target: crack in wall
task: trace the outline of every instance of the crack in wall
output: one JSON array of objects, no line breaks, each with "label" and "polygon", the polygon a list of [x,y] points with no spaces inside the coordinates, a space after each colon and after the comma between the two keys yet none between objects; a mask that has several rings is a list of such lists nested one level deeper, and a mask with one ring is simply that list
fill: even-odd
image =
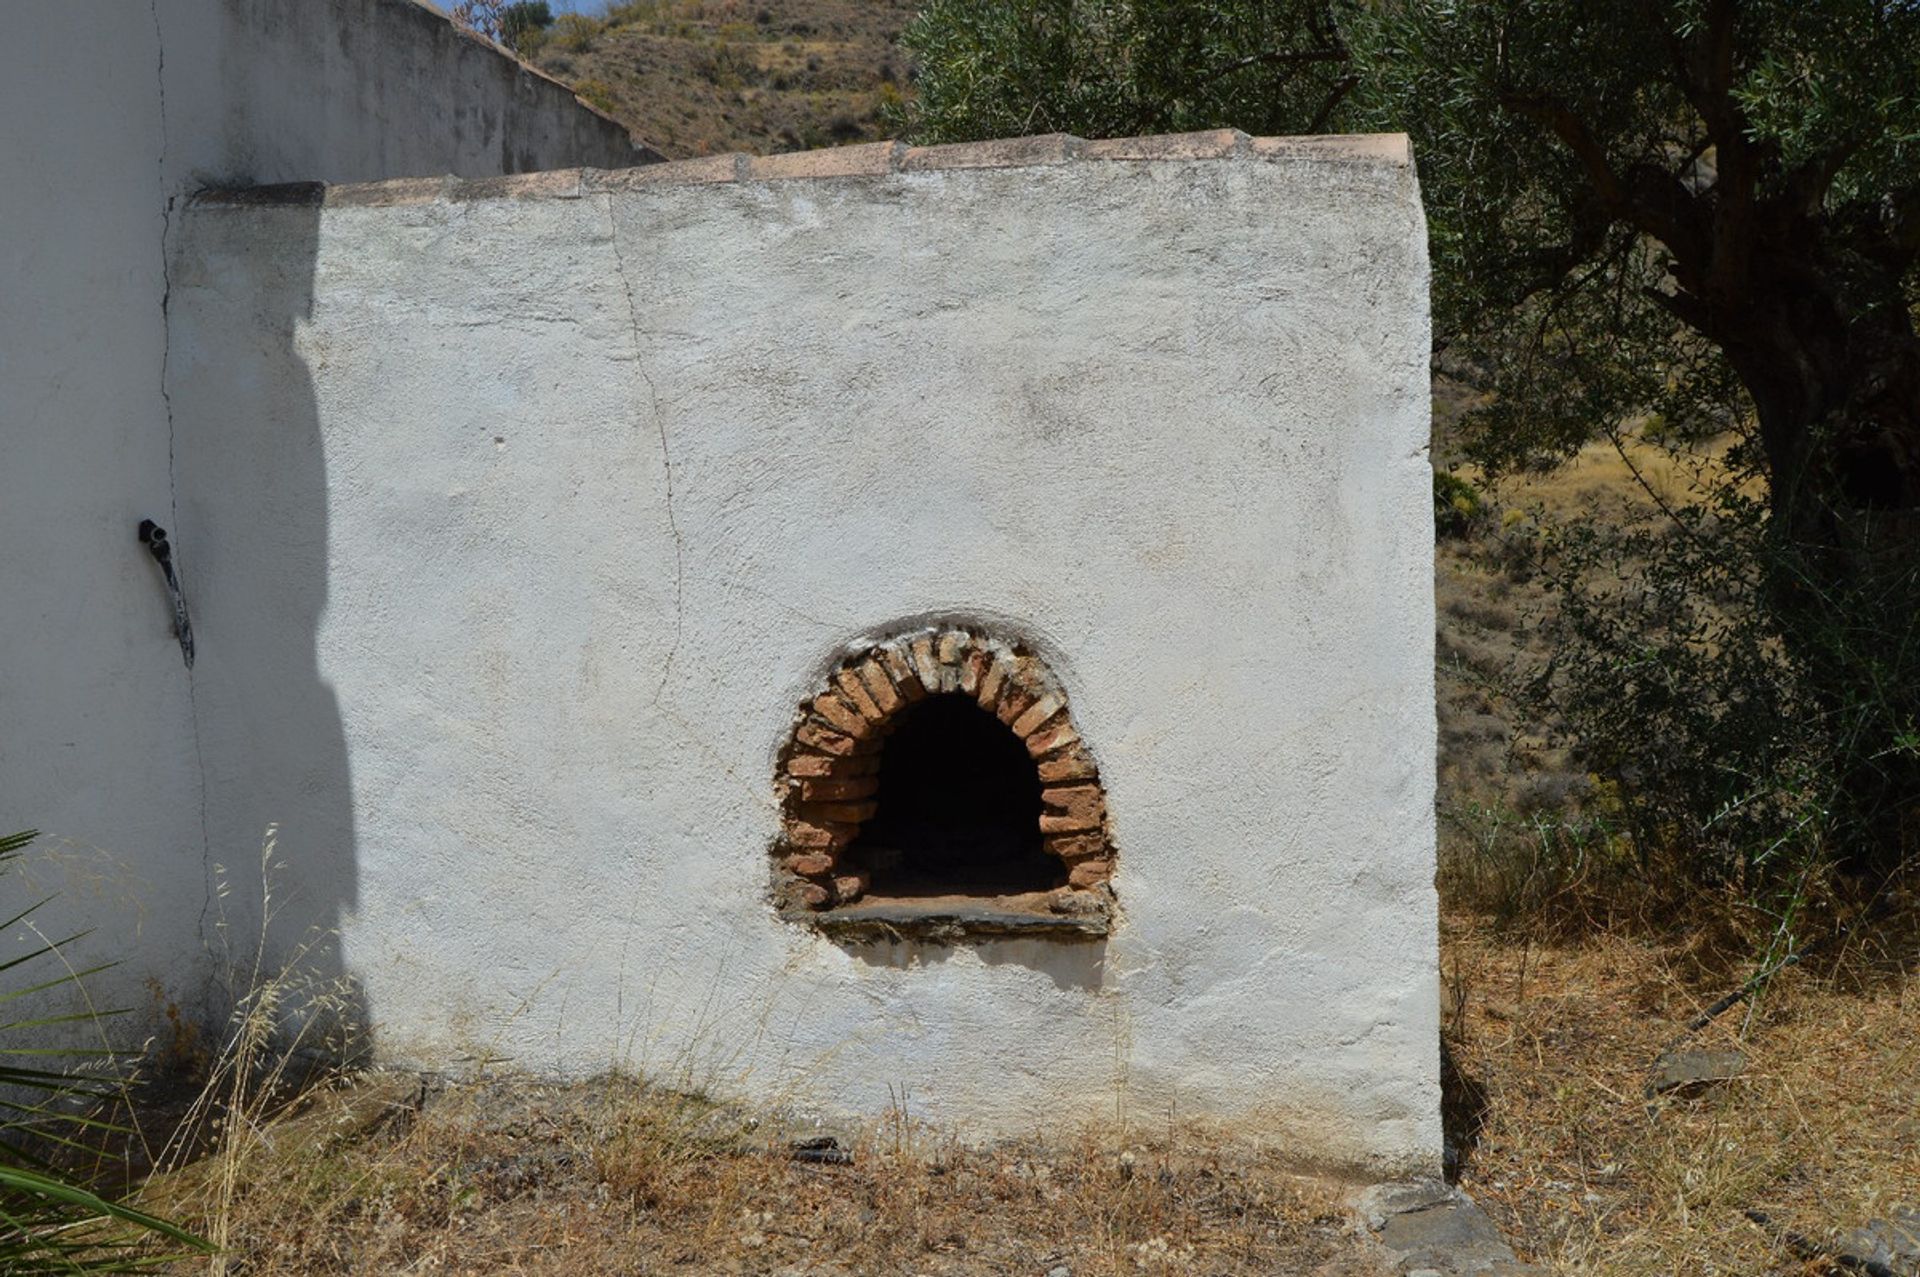
[{"label": "crack in wall", "polygon": [[610,240],[628,312],[636,370],[647,385],[664,471],[666,515],[674,546],[675,571],[673,636],[650,705],[659,705],[672,671],[681,642],[684,617],[684,543],[678,528],[674,505],[673,466],[665,420],[656,385],[645,367],[638,312],[614,213],[613,198],[610,193],[605,198]]},{"label": "crack in wall", "polygon": [[[177,202],[168,171],[169,126],[167,112],[164,34],[159,12],[159,0],[150,0],[150,15],[155,35],[157,100],[159,142],[156,169],[161,206],[161,227],[159,239],[161,338],[159,393],[167,429],[167,476],[169,492],[169,518],[177,551],[180,530],[176,452],[176,425],[170,389],[171,325],[171,272],[170,249],[172,216]],[[198,803],[204,899],[195,929],[204,950],[207,946],[207,919],[214,898],[206,773],[195,677],[190,661],[185,666],[190,734],[192,738]]]}]

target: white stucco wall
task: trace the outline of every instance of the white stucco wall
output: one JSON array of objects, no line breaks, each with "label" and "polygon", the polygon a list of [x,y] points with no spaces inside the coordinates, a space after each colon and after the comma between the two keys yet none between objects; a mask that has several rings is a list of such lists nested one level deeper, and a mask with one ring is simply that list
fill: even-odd
[{"label": "white stucco wall", "polygon": [[[0,483],[0,598],[0,832],[36,826],[46,833],[29,867],[0,881],[6,899],[25,899],[30,888],[63,892],[46,927],[96,926],[91,956],[125,961],[100,979],[102,999],[144,1004],[146,975],[172,979],[209,941],[203,916],[211,864],[251,862],[262,830],[223,846],[205,836],[193,683],[181,660],[157,573],[134,537],[142,517],[175,529],[170,412],[162,391],[168,300],[164,246],[184,195],[204,184],[366,179],[450,171],[472,176],[573,163],[628,164],[644,160],[619,127],[410,0],[29,0],[5,6],[14,45],[0,89]],[[199,547],[177,537],[191,597]]]},{"label": "white stucco wall", "polygon": [[[529,1068],[591,1071],[622,1062],[768,1098],[871,1113],[904,1092],[913,1110],[986,1132],[1079,1120],[1215,1115],[1283,1141],[1299,1159],[1381,1171],[1436,1170],[1439,1150],[1432,805],[1434,741],[1425,240],[1403,140],[1272,144],[1211,135],[1064,162],[1070,141],[900,153],[864,148],[752,170],[732,157],[622,175],[565,174],[459,190],[430,184],[335,189],[324,204],[206,201],[184,212],[175,250],[171,367],[185,542],[195,548],[208,832],[217,844],[246,846],[268,820],[283,822],[285,926],[337,929],[386,1058],[417,1063],[503,1055]],[[776,918],[767,900],[775,759],[799,704],[849,643],[923,617],[973,621],[1028,641],[1063,681],[1108,790],[1123,918],[1106,943],[844,946]]]}]

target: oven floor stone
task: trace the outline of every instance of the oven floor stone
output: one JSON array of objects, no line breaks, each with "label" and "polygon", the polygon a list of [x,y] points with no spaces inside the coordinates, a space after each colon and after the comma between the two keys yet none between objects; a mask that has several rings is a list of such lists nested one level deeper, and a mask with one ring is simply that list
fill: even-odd
[{"label": "oven floor stone", "polygon": [[1072,940],[1092,940],[1107,937],[1111,926],[1110,910],[1103,908],[1064,912],[1048,906],[1053,893],[1031,893],[1012,897],[980,897],[953,895],[920,897],[870,897],[820,913],[796,913],[793,917],[840,939],[883,940],[904,937],[952,942],[980,936],[1030,936]]}]

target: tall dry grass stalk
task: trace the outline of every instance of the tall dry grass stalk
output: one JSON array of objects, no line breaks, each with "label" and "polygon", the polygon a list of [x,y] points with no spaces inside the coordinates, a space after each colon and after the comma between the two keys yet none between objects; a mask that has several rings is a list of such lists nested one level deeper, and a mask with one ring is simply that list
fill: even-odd
[{"label": "tall dry grass stalk", "polygon": [[277,826],[268,826],[257,865],[259,911],[257,928],[242,951],[235,953],[224,905],[229,895],[223,867],[215,901],[221,910],[216,929],[222,940],[220,983],[227,1003],[225,1018],[208,1049],[198,1055],[205,1072],[197,1089],[158,1148],[148,1148],[151,1163],[162,1176],[174,1173],[169,1205],[197,1222],[219,1250],[207,1262],[215,1277],[230,1272],[236,1205],[262,1161],[273,1156],[273,1118],[304,1093],[338,1080],[352,1064],[359,1033],[358,1010],[350,981],[320,974],[335,936],[311,931],[284,954],[275,954]]}]

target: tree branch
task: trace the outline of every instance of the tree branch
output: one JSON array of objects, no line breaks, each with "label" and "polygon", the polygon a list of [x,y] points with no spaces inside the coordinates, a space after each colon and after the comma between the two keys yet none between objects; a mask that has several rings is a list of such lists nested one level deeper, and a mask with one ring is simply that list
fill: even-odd
[{"label": "tree branch", "polygon": [[1551,132],[1575,156],[1602,202],[1616,215],[1624,216],[1630,211],[1625,183],[1612,167],[1599,140],[1566,104],[1546,93],[1499,90],[1496,98],[1502,106]]},{"label": "tree branch", "polygon": [[1203,88],[1240,71],[1256,66],[1295,66],[1319,63],[1343,63],[1350,60],[1350,53],[1343,47],[1307,50],[1269,50],[1234,59],[1215,68],[1204,74],[1193,87]]},{"label": "tree branch", "polygon": [[1336,82],[1310,122],[1306,131],[1310,134],[1316,134],[1323,131],[1337,106],[1360,83],[1360,77],[1356,75],[1346,75]]},{"label": "tree branch", "polygon": [[1686,193],[1676,180],[1642,165],[1624,175],[1614,169],[1600,140],[1567,104],[1545,92],[1504,90],[1496,92],[1499,104],[1552,133],[1574,156],[1607,212],[1665,243],[1677,258],[1694,252],[1699,245],[1677,212],[1686,204]]}]

